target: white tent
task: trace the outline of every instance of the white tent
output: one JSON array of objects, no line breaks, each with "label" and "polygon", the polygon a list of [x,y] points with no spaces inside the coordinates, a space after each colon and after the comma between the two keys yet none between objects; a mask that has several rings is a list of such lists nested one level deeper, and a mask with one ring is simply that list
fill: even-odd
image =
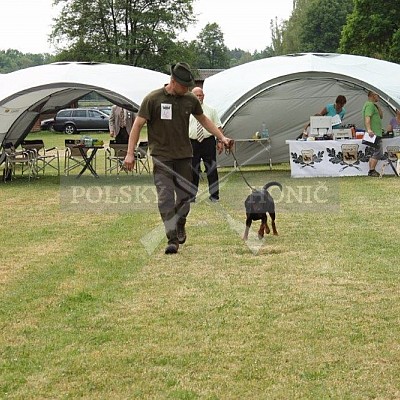
[{"label": "white tent", "polygon": [[[384,112],[383,126],[385,129],[391,117],[395,115],[395,108],[400,107],[400,65],[366,57],[338,54],[318,54],[305,53],[268,58],[241,65],[221,72],[206,79],[204,85],[205,101],[216,108],[221,118],[226,136],[236,139],[250,139],[265,121],[271,137],[271,154],[273,163],[285,162],[289,161],[289,151],[285,141],[291,139],[296,139],[302,131],[310,116],[321,111],[327,103],[333,103],[339,94],[345,95],[347,100],[344,124],[354,124],[359,128],[364,128],[361,111],[369,90],[375,90],[381,97],[380,103]],[[240,164],[261,164],[267,161],[266,155],[256,143],[244,142],[238,147],[236,156]],[[233,157],[222,154],[218,160],[219,166],[232,165]]]},{"label": "white tent", "polygon": [[132,110],[137,110],[144,96],[152,90],[162,86],[169,81],[169,76],[155,71],[129,66],[100,63],[93,63],[62,62],[20,70],[9,74],[0,75],[0,144],[11,141],[17,146],[29,132],[41,113],[53,112],[65,107],[89,93],[94,91],[114,103]]}]

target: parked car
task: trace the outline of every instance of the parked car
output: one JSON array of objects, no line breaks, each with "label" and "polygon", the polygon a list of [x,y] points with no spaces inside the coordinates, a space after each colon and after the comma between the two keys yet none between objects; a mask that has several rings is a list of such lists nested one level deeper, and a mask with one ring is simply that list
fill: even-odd
[{"label": "parked car", "polygon": [[45,130],[54,131],[53,125],[54,123],[54,118],[49,118],[51,119],[46,119],[41,121],[40,126],[41,124],[41,130]]},{"label": "parked car", "polygon": [[94,108],[101,111],[109,116],[111,115],[111,108],[113,107],[109,106],[98,106],[100,107],[96,107]]},{"label": "parked car", "polygon": [[54,122],[53,127],[55,131],[62,132],[69,134],[74,134],[83,131],[109,131],[109,116],[103,112],[99,110],[91,108],[78,108],[74,109],[64,109],[59,111],[54,118]]}]

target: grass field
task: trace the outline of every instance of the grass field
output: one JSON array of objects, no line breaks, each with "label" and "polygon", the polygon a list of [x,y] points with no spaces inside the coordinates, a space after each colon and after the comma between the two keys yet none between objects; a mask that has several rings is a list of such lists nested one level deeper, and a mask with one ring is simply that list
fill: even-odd
[{"label": "grass field", "polygon": [[[155,200],[152,177],[146,174],[111,179],[87,177],[78,183],[48,174],[32,181],[19,177],[12,182],[0,183],[1,259],[0,268],[1,324],[0,347],[0,398],[11,399],[400,399],[400,282],[398,249],[400,233],[399,179],[388,175],[382,178],[354,177],[335,179],[291,179],[287,166],[275,166],[272,171],[262,167],[244,169],[243,173],[251,184],[258,187],[275,179],[284,185],[283,195],[275,188],[270,190],[277,202],[277,226],[280,236],[257,240],[257,225],[252,226],[248,243],[241,240],[245,219],[243,202],[249,191],[238,171],[221,169],[221,202],[216,204],[208,202],[206,182],[201,181],[201,189],[206,195],[192,206],[187,223],[188,240],[177,255],[166,256],[163,251],[166,243]],[[56,144],[66,136],[40,133],[31,137],[44,137],[48,146]],[[74,204],[69,197],[74,189],[80,192]]]}]

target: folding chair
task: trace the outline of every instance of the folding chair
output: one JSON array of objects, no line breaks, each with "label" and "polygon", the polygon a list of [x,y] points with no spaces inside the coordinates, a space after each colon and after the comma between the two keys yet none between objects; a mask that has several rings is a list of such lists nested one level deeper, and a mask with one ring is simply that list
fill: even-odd
[{"label": "folding chair", "polygon": [[34,140],[24,140],[21,145],[24,150],[29,151],[33,151],[35,155],[36,167],[38,174],[41,170],[44,175],[46,166],[52,168],[56,170],[58,175],[60,175],[60,167],[59,152],[57,148],[58,147],[54,147],[46,149],[43,140],[39,139]]},{"label": "folding chair", "polygon": [[110,173],[111,175],[113,170],[117,171],[116,172],[118,176],[122,169],[123,172],[128,173],[123,167],[123,163],[127,152],[128,144],[117,143],[111,139],[109,146],[105,151],[105,174]]},{"label": "folding chair", "polygon": [[[81,154],[80,149],[76,147],[76,141],[71,139],[66,139],[65,142],[64,170],[64,174],[68,176],[70,171],[79,167],[83,168],[85,166],[85,162]],[[86,155],[89,149],[86,148],[85,147],[84,151]],[[96,161],[94,157],[94,165]]]},{"label": "folding chair", "polygon": [[4,180],[12,180],[16,173],[16,168],[18,165],[21,169],[21,175],[24,175],[24,171],[28,171],[28,178],[29,180],[37,175],[35,156],[34,152],[25,150],[21,151],[17,151],[12,143],[7,143],[4,145],[5,159]]},{"label": "folding chair", "polygon": [[148,142],[146,141],[140,141],[135,151],[135,161],[136,159],[135,168],[136,172],[140,174],[145,170],[148,173],[150,173],[150,168],[148,150]]}]

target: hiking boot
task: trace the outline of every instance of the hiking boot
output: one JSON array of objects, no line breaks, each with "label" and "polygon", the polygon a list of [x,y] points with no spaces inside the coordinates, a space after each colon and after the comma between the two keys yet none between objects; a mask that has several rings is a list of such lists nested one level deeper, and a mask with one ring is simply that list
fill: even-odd
[{"label": "hiking boot", "polygon": [[173,244],[168,244],[165,250],[165,254],[176,254],[178,251],[179,245],[177,244],[171,243]]},{"label": "hiking boot", "polygon": [[377,177],[381,176],[380,175],[375,169],[374,170],[370,170],[368,173],[368,176]]},{"label": "hiking boot", "polygon": [[177,227],[177,236],[179,244],[184,244],[186,240],[186,236],[185,225],[182,225],[178,224]]}]

